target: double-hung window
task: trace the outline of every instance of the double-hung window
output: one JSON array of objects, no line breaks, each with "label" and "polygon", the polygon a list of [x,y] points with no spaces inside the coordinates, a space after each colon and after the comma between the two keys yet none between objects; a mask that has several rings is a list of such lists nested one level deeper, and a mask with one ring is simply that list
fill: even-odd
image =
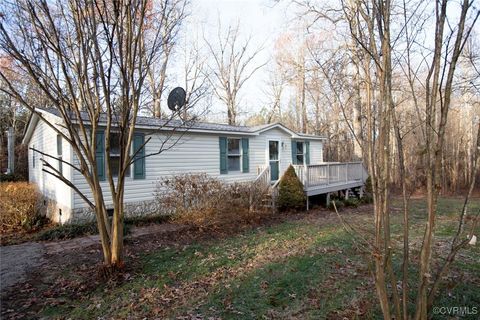
[{"label": "double-hung window", "polygon": [[249,173],[249,139],[244,137],[245,138],[235,138],[219,137],[220,157],[220,174],[227,174],[230,172],[238,172]]},{"label": "double-hung window", "polygon": [[296,143],[296,163],[300,165],[303,165],[304,163],[305,154],[304,153],[304,142],[298,141]]},{"label": "double-hung window", "polygon": [[[110,165],[110,169],[113,177],[118,177],[121,165],[120,162],[120,155],[121,151],[120,147],[121,143],[120,138],[120,134],[118,133],[111,133],[110,136],[110,156],[108,160]],[[125,176],[128,177],[130,176],[130,165],[126,170]]]},{"label": "double-hung window", "polygon": [[241,157],[240,140],[242,139],[233,138],[229,138],[227,139],[228,145],[228,150],[227,154],[228,164],[228,171],[240,171],[241,169]]},{"label": "double-hung window", "polygon": [[[112,177],[118,177],[121,166],[120,160],[121,148],[120,134],[117,132],[110,132],[110,155],[108,159],[105,159],[106,155],[105,148],[106,144],[105,137],[105,132],[102,130],[98,130],[96,134],[96,151],[95,158],[96,156],[97,173],[101,181],[105,181],[107,160],[111,170]],[[133,164],[133,172],[132,176],[130,166],[126,168],[125,176],[135,179],[145,179],[145,145],[144,147],[145,137],[144,133],[139,132],[134,134],[130,155],[135,154]]]},{"label": "double-hung window", "polygon": [[63,162],[62,164],[63,154],[62,137],[61,135],[57,135],[57,150],[58,166],[58,170],[61,175],[63,175]]}]

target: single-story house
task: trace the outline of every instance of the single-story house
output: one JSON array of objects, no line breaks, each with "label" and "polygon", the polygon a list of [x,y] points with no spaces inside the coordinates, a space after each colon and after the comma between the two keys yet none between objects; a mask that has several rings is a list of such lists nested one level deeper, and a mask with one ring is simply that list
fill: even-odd
[{"label": "single-story house", "polygon": [[[164,152],[137,161],[133,164],[125,183],[125,205],[127,214],[135,214],[148,212],[154,209],[154,192],[160,178],[171,175],[190,173],[206,173],[227,182],[252,181],[258,177],[259,168],[270,167],[270,178],[272,182],[278,180],[291,163],[298,166],[319,165],[323,163],[323,145],[325,137],[298,133],[279,123],[251,127],[197,122],[186,126],[180,121],[169,121],[148,117],[139,117],[136,124],[136,131],[133,145],[142,145],[147,138],[151,138],[145,147],[145,154],[155,153],[163,146]],[[33,114],[27,126],[23,142],[28,145],[29,181],[37,184],[41,193],[45,196],[48,216],[56,222],[67,223],[83,220],[92,215],[86,203],[75,191],[53,176],[42,171],[41,154],[31,149],[35,149],[47,154],[60,157],[65,161],[75,164],[76,158],[70,145],[37,115]],[[82,175],[68,166],[57,161],[58,169],[84,194],[91,198],[91,193],[88,185]],[[105,167],[106,161],[110,161],[112,167],[118,166],[118,157],[114,153],[114,145],[110,159],[106,159],[103,145],[101,141],[97,147],[97,158],[100,173]],[[58,126],[62,126],[62,119],[55,110],[37,110],[50,122]],[[107,204],[111,205],[108,181],[103,181],[102,186]],[[55,160],[47,159],[52,164]]]}]

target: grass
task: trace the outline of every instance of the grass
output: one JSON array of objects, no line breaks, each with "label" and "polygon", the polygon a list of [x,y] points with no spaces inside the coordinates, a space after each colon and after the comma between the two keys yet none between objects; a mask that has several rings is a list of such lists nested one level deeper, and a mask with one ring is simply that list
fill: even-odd
[{"label": "grass", "polygon": [[[351,319],[378,318],[380,314],[371,275],[368,256],[362,253],[350,235],[343,230],[333,214],[324,211],[269,226],[265,226],[226,238],[201,241],[188,244],[172,243],[148,252],[139,253],[135,271],[128,280],[113,286],[104,284],[78,299],[66,299],[62,305],[43,307],[40,315],[44,317],[89,319],[102,317],[113,318],[159,318],[195,317],[230,319],[260,319],[264,318],[301,319]],[[478,245],[464,250],[445,281],[435,306],[480,306],[480,251]],[[454,233],[457,216],[463,201],[457,197],[439,200],[437,236],[434,258],[438,261],[445,252],[444,246]],[[412,240],[417,241],[422,234],[425,215],[425,202],[419,199],[411,202],[411,228]],[[371,213],[365,212],[367,207],[359,207],[346,215],[349,222],[366,230],[371,228]],[[401,231],[401,203],[396,199],[393,204],[395,210],[392,219],[394,239],[398,239]],[[418,276],[415,263],[411,264],[410,285],[414,288]],[[470,210],[480,210],[480,202],[477,198],[471,203]],[[400,269],[401,255],[394,255],[394,268]],[[435,320],[449,317],[436,316]],[[401,246],[396,247],[397,252],[401,252]],[[416,255],[418,247],[411,255]],[[471,319],[467,316],[461,319]]]}]

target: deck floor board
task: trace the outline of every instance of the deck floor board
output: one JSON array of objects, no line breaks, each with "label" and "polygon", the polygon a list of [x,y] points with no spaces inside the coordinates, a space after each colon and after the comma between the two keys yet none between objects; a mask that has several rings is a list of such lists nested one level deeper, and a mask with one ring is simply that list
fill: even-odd
[{"label": "deck floor board", "polygon": [[350,181],[345,181],[333,183],[310,186],[308,186],[304,187],[305,193],[306,191],[307,196],[311,196],[328,193],[352,188],[359,187],[363,186],[364,184],[362,180],[352,180]]}]

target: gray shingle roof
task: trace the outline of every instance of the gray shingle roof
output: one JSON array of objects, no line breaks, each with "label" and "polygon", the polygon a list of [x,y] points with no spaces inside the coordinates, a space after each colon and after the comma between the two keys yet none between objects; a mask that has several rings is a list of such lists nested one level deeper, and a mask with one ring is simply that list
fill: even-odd
[{"label": "gray shingle roof", "polygon": [[[280,123],[267,124],[255,126],[242,126],[223,124],[203,122],[193,121],[185,121],[174,119],[164,119],[142,116],[137,116],[136,125],[140,127],[165,128],[170,128],[194,130],[218,131],[225,132],[239,133],[254,134],[259,131],[279,125],[290,131],[294,132]],[[52,108],[47,109],[40,109],[42,110],[60,117],[59,110]],[[301,133],[294,133],[298,136],[308,138],[323,138],[323,136],[302,134]],[[89,113],[85,112],[81,112],[81,119],[87,122],[90,121]],[[100,115],[100,122],[106,122],[106,115]],[[76,120],[76,115],[72,112],[70,116],[72,120]]]}]

